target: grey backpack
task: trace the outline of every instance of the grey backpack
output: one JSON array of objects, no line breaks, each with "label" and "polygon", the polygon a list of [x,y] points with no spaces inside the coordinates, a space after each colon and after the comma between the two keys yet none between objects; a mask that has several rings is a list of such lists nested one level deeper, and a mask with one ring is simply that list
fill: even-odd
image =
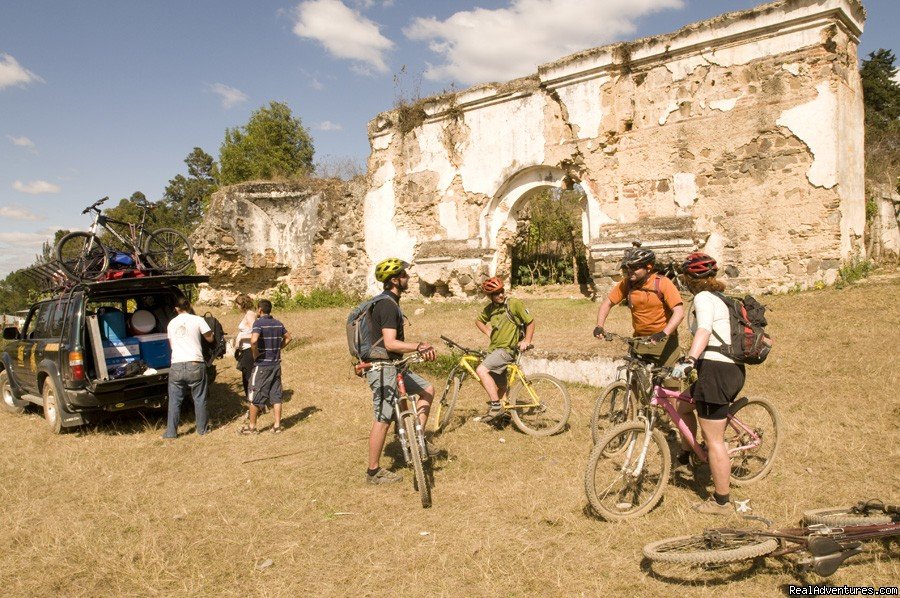
[{"label": "grey backpack", "polygon": [[348,347],[351,356],[359,361],[375,359],[389,359],[386,349],[374,345],[384,338],[379,331],[375,331],[372,326],[372,311],[377,302],[384,299],[388,299],[387,295],[381,294],[360,304],[349,313],[346,323],[346,328]]}]

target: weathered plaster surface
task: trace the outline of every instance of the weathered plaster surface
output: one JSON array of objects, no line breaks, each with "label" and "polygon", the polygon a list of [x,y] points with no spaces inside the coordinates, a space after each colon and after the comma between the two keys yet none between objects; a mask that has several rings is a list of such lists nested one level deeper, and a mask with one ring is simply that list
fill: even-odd
[{"label": "weathered plaster surface", "polygon": [[829,189],[837,185],[837,153],[838,149],[837,108],[837,98],[828,81],[824,81],[815,86],[818,94],[814,100],[785,111],[775,123],[787,128],[808,146],[815,159],[807,173],[807,178],[811,184]]},{"label": "weathered plaster surface", "polygon": [[422,275],[423,288],[450,294],[467,293],[479,271],[503,273],[520,205],[539,189],[578,186],[586,192],[582,234],[590,249],[596,276],[605,276],[626,240],[642,237],[664,254],[676,256],[701,247],[726,263],[731,285],[759,289],[777,289],[833,280],[842,260],[859,251],[863,223],[861,86],[856,71],[856,45],[865,16],[857,0],[785,0],[687,26],[671,34],[587,50],[540,67],[534,76],[499,84],[489,84],[420,102],[420,122],[404,125],[398,111],[383,113],[371,122],[370,186],[365,201],[366,248],[372,263],[388,255],[430,260]]}]

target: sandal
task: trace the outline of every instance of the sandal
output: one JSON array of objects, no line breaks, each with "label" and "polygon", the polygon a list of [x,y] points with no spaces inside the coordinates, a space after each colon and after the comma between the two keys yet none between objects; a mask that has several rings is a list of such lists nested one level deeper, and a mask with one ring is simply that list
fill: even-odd
[{"label": "sandal", "polygon": [[255,435],[259,434],[259,430],[250,426],[245,424],[239,429],[238,433],[241,435]]},{"label": "sandal", "polygon": [[273,426],[272,431],[273,434],[278,434],[282,432],[283,430],[282,426]]}]

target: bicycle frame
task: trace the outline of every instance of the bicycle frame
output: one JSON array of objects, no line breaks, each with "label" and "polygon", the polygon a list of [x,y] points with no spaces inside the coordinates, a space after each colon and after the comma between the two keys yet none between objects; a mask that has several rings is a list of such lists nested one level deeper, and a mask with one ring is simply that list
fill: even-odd
[{"label": "bicycle frame", "polygon": [[[142,212],[141,221],[137,225],[130,223],[113,219],[108,217],[98,210],[94,214],[92,224],[87,231],[95,237],[99,226],[107,231],[124,246],[130,248],[139,266],[143,267],[140,258],[145,231],[144,227],[146,220],[147,212],[145,208]],[[128,227],[130,234],[130,239],[127,239],[115,229],[112,225],[119,225],[123,227]]]},{"label": "bicycle frame", "polygon": [[[540,405],[540,400],[530,385],[526,384],[526,376],[522,371],[518,364],[521,353],[517,353],[515,361],[507,365],[507,389],[511,389],[518,380],[521,380],[531,400],[529,403],[518,403],[514,405],[508,401],[508,391],[503,403],[504,409],[526,409],[536,407]],[[463,354],[458,363],[463,369],[483,386],[480,379],[475,370],[482,360],[481,355]]]}]

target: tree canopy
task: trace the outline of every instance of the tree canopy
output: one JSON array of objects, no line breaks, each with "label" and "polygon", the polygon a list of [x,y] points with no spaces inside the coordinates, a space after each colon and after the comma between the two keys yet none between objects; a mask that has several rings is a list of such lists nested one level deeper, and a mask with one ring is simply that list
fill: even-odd
[{"label": "tree canopy", "polygon": [[225,139],[220,149],[220,181],[224,186],[254,179],[269,180],[279,177],[290,177],[310,174],[313,170],[313,158],[314,150],[311,137],[299,118],[295,118],[286,104],[272,101],[269,105],[254,112],[246,126],[226,130]]},{"label": "tree canopy", "polygon": [[880,49],[869,54],[868,60],[863,61],[860,71],[863,89],[867,124],[879,126],[895,123],[900,116],[900,85],[894,78],[899,70],[894,67],[895,56],[890,50]]}]

